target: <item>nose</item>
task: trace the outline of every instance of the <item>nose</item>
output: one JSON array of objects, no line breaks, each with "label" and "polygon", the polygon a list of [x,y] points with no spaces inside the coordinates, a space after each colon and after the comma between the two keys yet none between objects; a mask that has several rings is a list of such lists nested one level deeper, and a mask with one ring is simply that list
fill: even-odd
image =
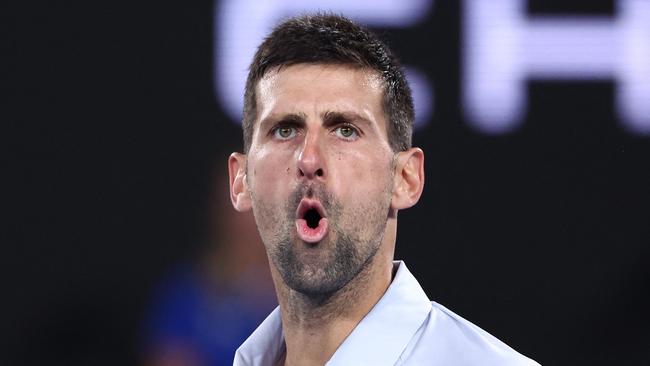
[{"label": "nose", "polygon": [[298,174],[300,178],[313,179],[324,178],[326,173],[325,162],[322,149],[320,145],[320,140],[317,133],[308,133],[306,137],[298,158]]}]

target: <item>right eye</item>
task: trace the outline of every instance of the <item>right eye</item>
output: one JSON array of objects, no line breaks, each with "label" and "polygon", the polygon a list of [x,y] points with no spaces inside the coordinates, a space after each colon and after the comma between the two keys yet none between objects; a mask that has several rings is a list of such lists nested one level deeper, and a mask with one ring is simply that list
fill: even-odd
[{"label": "right eye", "polygon": [[275,137],[282,140],[286,140],[291,138],[295,136],[296,135],[296,131],[295,127],[289,126],[280,126],[274,129],[274,137]]}]

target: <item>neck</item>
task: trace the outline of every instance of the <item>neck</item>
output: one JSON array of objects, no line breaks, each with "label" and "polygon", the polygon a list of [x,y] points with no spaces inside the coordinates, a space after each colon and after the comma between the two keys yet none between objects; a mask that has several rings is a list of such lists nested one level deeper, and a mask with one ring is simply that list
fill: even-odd
[{"label": "neck", "polygon": [[382,244],[375,256],[365,265],[359,274],[340,290],[333,294],[319,298],[309,297],[286,286],[275,267],[271,267],[280,306],[286,349],[284,365],[324,365],[363,318],[381,298],[390,284],[392,277],[392,263],[395,238],[394,231],[388,228]]}]

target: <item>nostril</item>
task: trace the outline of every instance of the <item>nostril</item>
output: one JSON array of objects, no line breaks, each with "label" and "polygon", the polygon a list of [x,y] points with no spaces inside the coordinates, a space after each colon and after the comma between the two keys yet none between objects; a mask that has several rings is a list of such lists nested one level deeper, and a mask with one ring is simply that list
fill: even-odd
[{"label": "nostril", "polygon": [[306,176],[309,178],[319,177],[323,177],[324,176],[324,172],[322,168],[321,170],[320,168],[315,171],[312,172],[311,170],[307,170],[307,175],[303,169],[297,169],[300,177],[304,177]]}]

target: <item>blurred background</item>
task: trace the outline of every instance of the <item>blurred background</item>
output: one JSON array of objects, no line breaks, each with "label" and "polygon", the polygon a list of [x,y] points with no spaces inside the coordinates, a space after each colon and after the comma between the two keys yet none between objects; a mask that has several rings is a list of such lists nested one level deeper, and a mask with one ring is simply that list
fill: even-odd
[{"label": "blurred background", "polygon": [[400,55],[414,89],[418,118],[414,143],[425,150],[427,184],[420,204],[401,213],[397,251],[431,297],[544,365],[650,365],[650,43],[650,2],[643,0],[494,0],[310,1],[215,0],[186,3],[148,2],[35,2],[2,5],[3,24],[9,29],[3,53],[7,62],[0,132],[2,149],[1,242],[0,365],[206,365],[228,363],[230,350],[275,306],[266,261],[250,215],[238,214],[228,206],[225,161],[229,152],[240,148],[239,114],[244,77],[252,52],[266,32],[281,18],[306,10],[327,9],[351,16],[378,32]]}]

